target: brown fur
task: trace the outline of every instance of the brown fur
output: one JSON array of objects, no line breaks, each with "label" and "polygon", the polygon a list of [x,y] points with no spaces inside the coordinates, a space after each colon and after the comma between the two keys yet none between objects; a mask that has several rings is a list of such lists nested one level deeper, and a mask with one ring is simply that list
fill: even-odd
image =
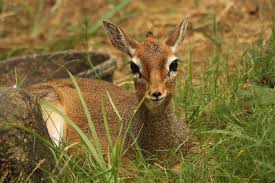
[{"label": "brown fur", "polygon": [[[105,81],[90,79],[78,79],[78,83],[88,106],[93,121],[105,153],[107,153],[108,147],[105,130],[103,122],[102,101],[106,109],[110,129],[112,138],[116,140],[122,122],[118,118],[113,109],[107,96],[106,90],[109,92],[122,118],[124,129],[129,125],[128,123],[132,116],[136,106],[144,95],[146,96],[145,102],[141,106],[137,113],[133,118],[132,125],[135,137],[138,137],[138,143],[142,149],[150,154],[159,154],[160,151],[180,147],[181,152],[187,152],[191,144],[191,136],[190,131],[186,124],[175,115],[174,107],[172,101],[172,97],[175,92],[176,84],[176,77],[170,77],[167,68],[168,58],[173,57],[173,52],[177,45],[172,49],[173,44],[178,44],[184,38],[184,28],[185,30],[189,19],[185,19],[181,25],[176,31],[177,37],[170,38],[169,45],[156,39],[152,33],[148,34],[145,41],[140,44],[131,38],[121,29],[110,22],[106,21],[104,23],[111,41],[115,47],[138,59],[141,65],[141,77],[134,80],[136,91],[136,95]],[[70,79],[63,79],[34,86],[28,89],[33,94],[53,102],[56,106],[62,106],[65,112],[84,132],[90,134],[90,130],[77,93]],[[67,125],[65,128],[65,138],[73,142],[79,142],[79,137],[71,127]],[[150,99],[155,91],[159,91],[163,97],[162,102],[157,102]],[[130,144],[133,140],[128,136],[126,144]]]},{"label": "brown fur", "polygon": [[146,90],[150,91],[149,92],[149,95],[155,91],[157,90],[163,93],[169,92],[174,93],[175,87],[175,82],[168,82],[166,83],[164,82],[167,77],[167,71],[165,67],[166,66],[168,57],[172,55],[172,52],[169,46],[168,46],[162,42],[159,41],[155,38],[151,36],[147,38],[146,39],[146,40],[138,46],[135,52],[135,56],[141,60],[142,67],[143,71],[142,70],[142,75],[146,81],[150,82],[150,86],[140,86],[146,84],[144,83],[135,82],[136,88],[138,88],[137,91],[139,98],[143,97]]},{"label": "brown fur", "polygon": [[[108,118],[109,127],[111,134],[114,140],[116,139],[120,128],[123,122],[129,120],[133,112],[133,107],[135,106],[136,100],[135,95],[107,82],[99,80],[79,78],[78,77],[77,81],[89,110],[96,129],[101,142],[103,151],[106,153],[108,149],[108,145],[106,139],[106,135],[103,123],[102,101],[105,107]],[[91,132],[84,112],[78,96],[74,86],[70,79],[64,79],[36,85],[35,85],[27,89],[33,94],[43,99],[48,100],[52,102],[56,105],[64,106],[65,113],[80,127],[83,132],[91,137]],[[65,139],[71,142],[80,142],[78,135],[68,124],[65,128]],[[118,118],[110,104],[110,101],[107,95],[107,91],[109,92],[112,99],[123,119],[122,123]],[[42,90],[49,93],[46,95],[40,95]],[[57,96],[59,97],[49,98],[49,96]],[[43,90],[47,88],[47,91]]]},{"label": "brown fur", "polygon": [[[128,122],[133,115],[133,111],[136,106],[138,101],[135,95],[123,89],[104,81],[99,80],[78,78],[77,81],[83,96],[87,104],[93,121],[99,137],[103,152],[108,154],[108,145],[106,137],[106,132],[103,123],[103,114],[101,108],[102,101],[106,109],[110,131],[113,140],[117,139],[119,130],[123,122],[124,127],[128,126]],[[186,152],[189,148],[190,144],[190,133],[184,122],[178,119],[174,114],[174,109],[171,101],[171,97],[166,99],[166,100],[164,105],[156,112],[148,110],[146,106],[142,105],[139,111],[133,120],[133,129],[136,135],[139,134],[138,142],[143,150],[152,154],[158,154],[158,151],[162,150],[166,150],[170,148],[175,148],[182,143],[185,142],[182,147],[182,152]],[[66,115],[68,115],[81,129],[81,130],[91,138],[91,132],[89,128],[88,123],[79,99],[73,84],[69,78],[41,84],[35,85],[27,89],[33,94],[41,97],[41,90],[44,90],[43,98],[52,102],[56,105],[60,105],[64,107]],[[69,125],[65,125],[65,139],[71,142],[81,142],[77,133]],[[118,118],[111,105],[108,97],[106,91],[109,92],[123,120],[122,123]],[[130,144],[133,140],[129,137],[126,144]],[[48,91],[48,95],[44,94]],[[55,96],[51,98],[48,96]]]}]

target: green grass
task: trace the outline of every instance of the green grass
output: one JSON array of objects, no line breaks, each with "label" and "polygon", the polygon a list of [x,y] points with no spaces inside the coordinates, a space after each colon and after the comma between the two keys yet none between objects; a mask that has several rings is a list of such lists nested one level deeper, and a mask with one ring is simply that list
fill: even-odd
[{"label": "green grass", "polygon": [[[57,25],[53,26],[49,25],[49,20],[58,14],[58,7],[62,4],[61,0],[56,1],[54,7],[50,10],[41,11],[46,8],[46,2],[43,0],[39,0],[35,3],[24,1],[20,2],[17,6],[12,6],[10,11],[14,13],[16,21],[15,29],[22,29],[23,32],[31,38],[35,40],[40,40],[39,36],[44,35],[45,37],[43,41],[34,42],[36,41],[25,42],[23,45],[16,46],[5,52],[4,54],[0,55],[0,61],[17,56],[36,53],[44,53],[68,50],[74,49],[76,46],[80,46],[84,43],[84,49],[86,48],[87,38],[90,39],[98,35],[103,20],[112,18],[116,14],[128,5],[132,0],[122,0],[109,2],[114,6],[108,9],[93,22],[91,18],[86,16],[84,12],[77,12],[84,16],[79,21],[73,22],[67,19],[63,20]],[[2,30],[5,26],[5,21],[0,21],[0,37],[5,37],[5,34],[10,35]],[[0,1],[0,13],[5,13],[6,7],[6,3]],[[131,13],[126,14],[120,21],[126,20],[126,19],[135,15]],[[55,35],[59,32],[64,32],[65,36]]]},{"label": "green grass", "polygon": [[[182,159],[178,159],[179,163],[176,170],[175,165],[168,159],[162,161],[158,163],[151,164],[138,156],[136,159],[126,163],[122,159],[122,150],[123,144],[113,142],[108,135],[108,119],[102,107],[105,127],[110,144],[111,150],[107,160],[102,159],[98,143],[92,144],[86,138],[82,138],[84,145],[84,155],[80,157],[73,157],[65,156],[66,152],[61,153],[56,170],[51,175],[53,182],[59,181],[66,182],[168,182],[264,182],[275,182],[275,90],[271,88],[257,84],[253,78],[259,77],[258,72],[252,71],[256,62],[258,65],[257,69],[262,69],[260,73],[264,73],[266,66],[258,64],[258,57],[240,57],[239,62],[239,66],[229,72],[227,65],[228,60],[224,51],[219,51],[215,50],[208,60],[208,66],[202,74],[203,78],[198,85],[192,85],[192,55],[190,54],[189,70],[185,84],[179,84],[175,101],[178,115],[184,117],[187,123],[191,126],[196,144],[192,152]],[[260,49],[262,45],[257,48],[264,51],[254,52],[255,47],[248,51],[260,55],[265,54],[267,49],[270,60],[274,59],[274,49],[272,49],[273,44],[267,44],[264,49]],[[86,115],[89,120],[89,124],[92,123],[85,105],[85,101],[81,97],[81,91],[77,89]],[[268,73],[275,72],[269,66]],[[79,135],[86,136],[82,132],[78,130]],[[114,111],[120,116],[118,112],[113,104]],[[72,121],[68,120],[70,125],[74,126]],[[71,76],[76,86],[74,78]],[[125,166],[125,164],[130,164],[130,166]],[[94,127],[91,127],[92,132]]]},{"label": "green grass", "polygon": [[[113,142],[109,135],[108,117],[102,104],[102,116],[110,149],[107,159],[103,158],[95,129],[84,100],[74,78],[71,76],[76,87],[84,111],[88,120],[95,143],[91,143],[86,135],[77,127],[73,121],[52,106],[52,109],[61,114],[66,120],[79,134],[83,142],[83,150],[84,154],[79,157],[71,156],[68,152],[72,145],[70,144],[54,151],[56,159],[56,168],[48,174],[52,182],[185,182],[189,183],[196,182],[275,182],[275,90],[271,87],[275,77],[275,29],[267,45],[262,42],[249,48],[238,58],[238,62],[234,69],[229,70],[227,50],[222,48],[224,43],[218,32],[218,28],[214,17],[213,19],[212,33],[208,36],[215,48],[208,60],[207,68],[201,72],[202,78],[195,86],[192,82],[193,78],[192,45],[190,49],[187,68],[188,72],[185,82],[179,81],[176,95],[174,99],[177,111],[177,115],[185,119],[192,129],[195,143],[194,148],[190,154],[178,160],[177,166],[167,159],[157,163],[151,164],[145,161],[139,151],[137,158],[128,162],[123,161],[122,142]],[[110,17],[125,6],[129,1],[125,0],[119,2],[114,9],[102,17],[94,24],[86,22],[85,31],[76,32],[72,37],[62,38],[46,43],[44,49],[51,51],[70,48],[79,41],[86,41],[98,31],[101,19]],[[33,17],[31,33],[35,36],[42,28],[38,26],[39,16]],[[4,56],[0,56],[0,60],[17,55],[22,49],[15,49]],[[109,98],[116,113],[120,116],[111,98]],[[268,82],[264,82],[263,77],[268,78]],[[127,16],[121,19],[126,20]],[[132,16],[130,12],[128,16]]]},{"label": "green grass", "polygon": [[[120,166],[122,162],[121,158],[124,153],[124,144],[126,137],[127,132],[130,133],[130,126],[126,129],[126,133],[122,133],[122,126],[118,137],[122,140],[120,141],[113,142],[110,135],[110,131],[108,123],[108,117],[105,111],[105,107],[102,102],[102,116],[104,120],[104,125],[109,146],[110,151],[107,155],[107,159],[108,160],[104,159],[100,144],[98,135],[96,131],[92,120],[86,103],[82,95],[81,90],[78,85],[75,77],[68,71],[68,73],[75,87],[84,112],[85,114],[91,131],[92,137],[91,139],[67,116],[50,103],[46,101],[41,101],[41,106],[49,108],[54,112],[62,116],[67,122],[76,132],[79,136],[83,144],[82,149],[83,149],[81,157],[85,158],[74,157],[67,153],[67,149],[71,148],[75,145],[68,142],[66,142],[59,148],[55,148],[56,150],[55,157],[58,157],[56,162],[56,166],[54,170],[50,173],[46,172],[52,181],[53,182],[59,181],[70,182],[84,182],[89,181],[96,182],[94,181],[107,182],[120,182],[121,179],[119,175]],[[122,119],[111,97],[107,90],[106,92],[108,97],[114,111],[120,120],[122,125]],[[133,112],[133,117],[129,120],[131,121],[143,101],[142,99]],[[140,150],[138,150],[139,155],[142,156]]]},{"label": "green grass", "polygon": [[249,72],[248,76],[250,80],[255,82],[261,85],[264,85],[273,88],[275,87],[275,51],[274,53],[275,47],[275,27],[273,27],[272,30],[272,35],[271,39],[267,42],[267,46],[263,46],[255,47],[249,49],[244,56],[245,60],[244,65],[247,66],[247,69],[250,69]]},{"label": "green grass", "polygon": [[[94,23],[87,22],[87,17],[83,17],[83,19],[84,23],[80,23],[80,25],[75,25],[75,28],[73,28],[72,35],[67,37],[64,37],[56,39],[49,41],[48,45],[47,45],[50,51],[63,50],[65,50],[72,49],[74,45],[78,44],[80,40],[81,41],[86,41],[87,37],[90,38],[96,35],[98,31],[102,24],[102,20],[109,19],[124,8],[131,0],[121,0],[110,10],[106,12],[103,16],[99,17]],[[84,24],[84,30],[82,29],[79,30],[79,27],[83,26]]]},{"label": "green grass", "polygon": [[256,48],[249,48],[249,52],[253,57],[240,58],[240,63],[233,71],[229,72],[226,66],[227,61],[223,55],[225,51],[216,52],[210,57],[207,69],[203,74],[204,78],[199,85],[194,86],[188,80],[184,87],[181,85],[178,89],[178,94],[175,101],[180,111],[180,115],[186,116],[186,121],[192,126],[194,134],[198,139],[200,146],[199,152],[191,155],[182,161],[182,172],[179,180],[186,182],[275,182],[275,168],[274,170],[275,159],[275,90],[271,88],[260,86],[255,83],[255,79],[261,77],[261,75],[266,74],[273,76],[275,72],[274,61],[274,29],[270,43],[265,46],[260,45]]}]

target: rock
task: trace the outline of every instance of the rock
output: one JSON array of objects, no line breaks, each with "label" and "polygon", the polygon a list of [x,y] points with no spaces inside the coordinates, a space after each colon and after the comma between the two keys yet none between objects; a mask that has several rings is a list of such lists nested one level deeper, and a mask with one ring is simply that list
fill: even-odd
[{"label": "rock", "polygon": [[[88,78],[98,76],[104,80],[111,81],[113,72],[116,67],[116,61],[114,56],[105,53],[85,52],[57,52],[53,53],[38,55],[32,55],[13,58],[1,61],[0,64],[0,86],[11,87],[16,83],[16,78],[21,87],[26,87],[33,84],[44,82],[55,79],[67,78],[69,76],[66,70],[61,67],[62,66],[66,67],[73,75],[80,77],[84,77]],[[92,64],[92,67],[89,63],[89,60]]]},{"label": "rock", "polygon": [[0,88],[0,161],[0,182],[25,182],[27,178],[33,182],[48,182],[46,175],[45,170],[51,171],[54,167],[54,159],[49,147],[39,139],[34,137],[34,135],[23,130],[7,124],[7,122],[11,122],[16,125],[20,125],[33,130],[50,142],[50,138],[49,138],[45,123],[42,118],[42,116],[36,100],[24,90],[12,88]]}]

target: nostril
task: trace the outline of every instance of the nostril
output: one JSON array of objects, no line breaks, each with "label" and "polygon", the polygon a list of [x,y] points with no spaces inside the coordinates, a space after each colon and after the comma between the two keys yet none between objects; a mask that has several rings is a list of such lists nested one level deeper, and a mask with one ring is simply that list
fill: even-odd
[{"label": "nostril", "polygon": [[157,98],[162,95],[161,94],[158,90],[157,92],[155,92],[151,95]]}]

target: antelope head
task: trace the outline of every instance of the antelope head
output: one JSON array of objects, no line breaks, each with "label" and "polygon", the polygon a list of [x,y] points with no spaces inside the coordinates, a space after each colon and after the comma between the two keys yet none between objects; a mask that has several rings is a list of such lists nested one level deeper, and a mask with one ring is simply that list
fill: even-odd
[{"label": "antelope head", "polygon": [[147,33],[146,38],[142,43],[137,42],[137,41],[129,36],[123,29],[108,21],[102,21],[105,27],[112,44],[116,48],[128,54],[131,58],[130,65],[132,72],[137,95],[140,100],[144,95],[147,108],[152,109],[168,102],[164,101],[170,101],[175,92],[176,86],[177,71],[179,59],[175,54],[177,49],[184,38],[188,23],[188,18],[185,18],[181,23],[168,37],[165,41],[158,40],[151,32]]}]

